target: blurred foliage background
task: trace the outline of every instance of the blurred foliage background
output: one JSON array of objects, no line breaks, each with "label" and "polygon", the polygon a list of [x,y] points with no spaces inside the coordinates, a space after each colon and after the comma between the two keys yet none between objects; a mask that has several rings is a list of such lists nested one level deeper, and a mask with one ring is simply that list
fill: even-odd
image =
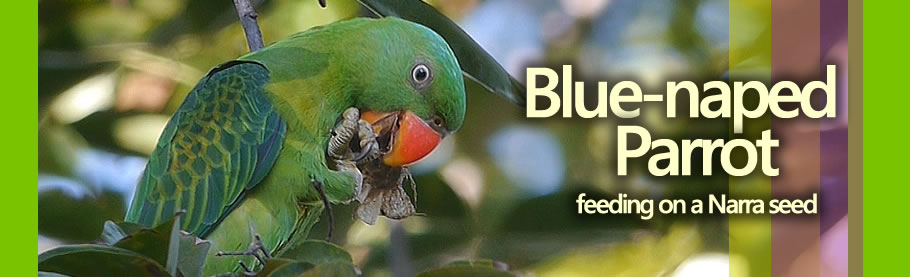
[{"label": "blurred foliage background", "polygon": [[[656,216],[646,222],[635,216],[576,216],[574,199],[580,191],[611,198],[619,191],[643,198],[692,197],[727,189],[727,176],[663,179],[648,176],[644,159],[626,178],[615,175],[615,130],[618,120],[526,120],[521,109],[470,85],[465,126],[429,158],[412,168],[418,182],[418,211],[427,214],[400,221],[381,220],[376,226],[367,226],[349,216],[354,207],[336,207],[336,241],[349,251],[366,276],[410,276],[425,269],[457,260],[486,258],[503,263],[513,271],[543,275],[652,275],[727,272],[727,219],[719,217]],[[192,87],[210,68],[248,52],[231,0],[39,0],[39,252],[61,244],[85,242],[98,238],[105,219],[122,220],[138,177],[165,123]],[[432,0],[428,2],[462,26],[516,78],[523,79],[524,67],[574,65],[576,80],[635,80],[647,90],[671,79],[718,79],[726,69],[728,50],[728,1],[618,0]],[[320,8],[315,0],[254,0],[266,44],[318,25],[370,14],[353,0],[329,0],[327,9]],[[633,123],[648,128],[655,137],[722,137],[727,135],[727,121],[689,123],[686,118],[667,120],[661,107],[646,108]],[[311,237],[324,238],[325,226],[319,225]],[[585,91],[597,91],[593,81]]]}]

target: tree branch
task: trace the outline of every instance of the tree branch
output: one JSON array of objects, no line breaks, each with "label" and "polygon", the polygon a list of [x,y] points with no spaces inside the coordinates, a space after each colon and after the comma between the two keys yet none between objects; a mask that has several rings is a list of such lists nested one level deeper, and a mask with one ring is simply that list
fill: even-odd
[{"label": "tree branch", "polygon": [[261,32],[257,22],[258,14],[257,14],[248,0],[233,0],[236,9],[242,25],[250,52],[254,52],[264,47],[264,44]]}]

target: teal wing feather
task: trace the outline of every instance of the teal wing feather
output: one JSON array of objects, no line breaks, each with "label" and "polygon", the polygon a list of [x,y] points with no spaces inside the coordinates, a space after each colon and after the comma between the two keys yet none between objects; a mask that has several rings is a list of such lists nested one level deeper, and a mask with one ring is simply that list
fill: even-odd
[{"label": "teal wing feather", "polygon": [[262,181],[275,163],[286,133],[286,124],[280,117],[265,94],[264,86],[269,80],[268,70],[261,64],[249,61],[232,61],[212,70],[190,93],[165,128],[142,176],[125,221],[154,226],[170,218],[178,211],[185,210],[186,214],[182,218],[182,229],[204,238],[243,198],[244,194]]}]

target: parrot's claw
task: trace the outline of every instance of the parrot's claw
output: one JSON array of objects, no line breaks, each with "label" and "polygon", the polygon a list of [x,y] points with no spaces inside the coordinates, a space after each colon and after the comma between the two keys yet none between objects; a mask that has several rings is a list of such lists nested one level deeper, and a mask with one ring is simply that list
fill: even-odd
[{"label": "parrot's claw", "polygon": [[[378,144],[376,137],[371,124],[360,118],[360,113],[358,109],[353,107],[347,109],[342,115],[341,121],[337,125],[332,131],[332,136],[329,142],[327,153],[330,158],[336,162],[346,160],[357,162],[364,160],[370,160],[380,156]],[[351,143],[355,138],[359,138],[358,144],[360,152],[354,152],[351,148]]]},{"label": "parrot's claw", "polygon": [[373,131],[372,125],[366,121],[361,119],[358,123],[358,136],[360,139],[359,143],[361,151],[354,160],[355,162],[359,163],[362,161],[367,161],[379,158],[382,154],[380,150],[379,143],[377,140],[376,135]]},{"label": "parrot's claw", "polygon": [[332,132],[332,136],[327,147],[327,156],[329,164],[333,165],[335,171],[346,172],[352,174],[354,178],[355,186],[354,200],[362,202],[365,197],[362,181],[363,177],[357,165],[377,159],[383,154],[381,150],[372,126],[366,121],[360,118],[360,111],[356,108],[351,107],[345,110]]},{"label": "parrot's claw", "polygon": [[[272,257],[269,251],[265,246],[259,234],[255,232],[252,225],[250,225],[250,230],[252,237],[252,242],[247,250],[239,252],[231,252],[219,251],[214,255],[219,257],[224,256],[249,256],[255,258],[259,264],[259,268],[263,268],[268,260]],[[250,276],[255,276],[258,272],[254,270],[255,266],[252,268],[247,266],[243,261],[239,261],[239,266],[244,270],[243,275]]]},{"label": "parrot's claw", "polygon": [[246,276],[254,276],[259,272],[256,272],[252,270],[241,261],[239,263],[240,267],[244,270],[243,274]]},{"label": "parrot's claw", "polygon": [[370,156],[371,153],[375,152],[375,148],[373,144],[369,144],[367,149],[358,154],[359,155],[352,160],[355,162],[359,162],[365,159]]},{"label": "parrot's claw", "polygon": [[325,193],[322,182],[319,181],[311,177],[311,182],[314,187],[320,196],[324,205],[327,214],[328,228],[328,232],[326,240],[327,242],[331,242],[332,240],[334,225],[334,220],[331,206],[329,201]]},{"label": "parrot's claw", "polygon": [[341,120],[332,131],[332,136],[329,142],[327,152],[330,158],[336,161],[345,160],[350,160],[350,155],[349,151],[350,143],[354,136],[358,132],[359,114],[359,110],[355,108],[348,108],[342,115]]}]

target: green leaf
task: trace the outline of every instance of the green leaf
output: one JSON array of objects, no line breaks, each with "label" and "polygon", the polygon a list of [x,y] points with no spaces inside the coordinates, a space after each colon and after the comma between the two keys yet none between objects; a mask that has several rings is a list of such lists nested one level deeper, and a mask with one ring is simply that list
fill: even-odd
[{"label": "green leaf", "polygon": [[144,226],[138,224],[126,222],[122,222],[116,223],[109,220],[104,223],[104,228],[98,242],[102,244],[111,246],[123,239],[143,229],[145,229]]},{"label": "green leaf", "polygon": [[38,271],[38,276],[41,277],[66,277],[69,275],[66,275],[58,273],[50,272]]},{"label": "green leaf", "polygon": [[174,221],[172,219],[160,225],[153,229],[142,229],[127,237],[118,241],[114,246],[120,248],[129,250],[146,256],[161,264],[167,264],[170,244],[171,232]]},{"label": "green leaf", "polygon": [[[205,260],[211,245],[210,241],[200,239],[192,234],[179,230],[178,225],[174,223],[180,220],[177,217],[160,225],[153,229],[148,229],[138,224],[126,222],[117,223],[110,221],[105,222],[104,229],[98,243],[106,245],[120,247],[148,255],[152,255],[157,262],[175,266],[175,268],[168,266],[168,272],[175,276],[178,269],[183,276],[193,277],[201,276]],[[160,256],[166,251],[167,259]],[[160,247],[168,246],[167,250]]]},{"label": "green leaf", "polygon": [[504,263],[496,262],[492,260],[488,259],[479,259],[477,260],[467,260],[455,261],[448,264],[442,267],[460,266],[483,267],[488,267],[496,269],[502,271],[507,271],[502,269],[508,267]]},{"label": "green leaf", "polygon": [[38,270],[40,271],[63,274],[76,277],[83,276],[170,276],[164,267],[155,261],[138,253],[125,249],[102,245],[80,244],[63,246],[44,252],[38,256]]},{"label": "green leaf", "polygon": [[316,265],[335,262],[353,263],[350,254],[340,247],[334,244],[320,240],[306,240],[283,253],[281,257],[284,258],[308,263]]},{"label": "green leaf", "polygon": [[180,231],[180,241],[178,263],[178,269],[183,275],[189,277],[202,276],[202,271],[206,257],[211,245],[210,241],[200,239],[189,233]]},{"label": "green leaf", "polygon": [[457,58],[462,70],[468,79],[477,83],[489,91],[505,98],[516,105],[525,106],[525,87],[512,77],[508,73],[502,66],[463,30],[455,23],[429,5],[419,0],[357,0],[364,6],[379,16],[393,16],[421,24],[435,31],[446,40]]},{"label": "green leaf", "polygon": [[101,235],[99,239],[99,243],[106,245],[111,245],[115,244],[129,235],[115,223],[109,220],[105,222],[103,230]]},{"label": "green leaf", "polygon": [[119,193],[106,190],[79,198],[75,198],[59,189],[52,189],[38,193],[38,230],[39,234],[57,239],[69,243],[85,243],[95,240],[102,231],[104,222],[109,219],[122,218],[125,213],[124,196]]},{"label": "green leaf", "polygon": [[279,258],[273,258],[268,260],[263,268],[256,276],[265,277],[294,276],[298,276],[310,269],[314,267],[314,265],[309,263],[297,261],[289,259]]},{"label": "green leaf", "polygon": [[[166,266],[168,272],[172,275],[177,276],[178,264],[180,256],[180,241],[181,236],[180,223],[180,217],[186,211],[180,210],[171,221],[165,223],[165,228],[170,227],[168,233],[168,248]],[[169,222],[170,226],[166,226]],[[161,226],[155,228],[161,228]]]},{"label": "green leaf", "polygon": [[473,261],[459,261],[437,268],[428,270],[417,275],[419,277],[431,277],[466,276],[485,277],[516,276],[513,274],[498,267],[502,267],[502,266],[490,260],[477,260]]},{"label": "green leaf", "polygon": [[298,276],[305,277],[333,276],[340,277],[353,277],[358,276],[357,271],[351,262],[335,261],[333,262],[319,264]]},{"label": "green leaf", "polygon": [[354,266],[350,254],[340,247],[334,244],[320,240],[305,240],[292,248],[285,251],[277,261],[269,260],[263,272],[267,269],[272,268],[265,276],[357,276],[357,271]]},{"label": "green leaf", "polygon": [[181,214],[179,212],[175,217],[157,226],[153,229],[141,229],[115,243],[114,246],[140,253],[152,259],[160,264],[164,264],[171,275],[177,275],[177,265],[179,258],[179,252],[180,232],[178,223]]}]

